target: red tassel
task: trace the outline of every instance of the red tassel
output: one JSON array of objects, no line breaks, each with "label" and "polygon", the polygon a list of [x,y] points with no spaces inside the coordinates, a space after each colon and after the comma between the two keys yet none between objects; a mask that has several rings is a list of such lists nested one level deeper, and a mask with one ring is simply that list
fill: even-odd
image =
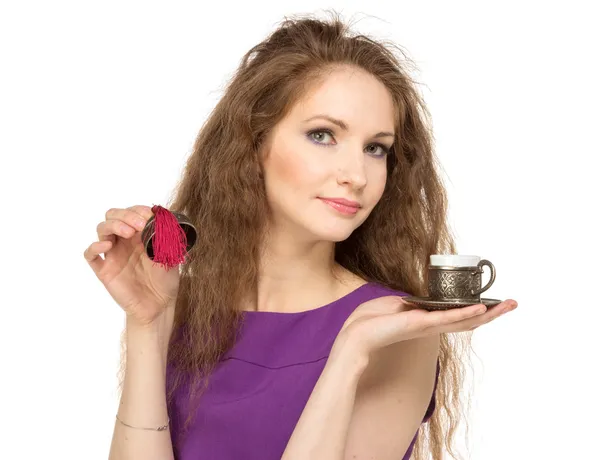
[{"label": "red tassel", "polygon": [[154,205],[151,209],[155,216],[154,225],[154,233],[152,237],[152,245],[154,254],[153,261],[163,265],[167,270],[184,262],[187,251],[187,236],[177,220],[176,216],[167,209],[159,205]]}]

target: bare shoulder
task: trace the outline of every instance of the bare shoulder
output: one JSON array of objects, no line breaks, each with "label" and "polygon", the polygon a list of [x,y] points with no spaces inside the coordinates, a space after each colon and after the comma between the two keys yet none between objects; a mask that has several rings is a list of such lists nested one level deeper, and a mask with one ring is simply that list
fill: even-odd
[{"label": "bare shoulder", "polygon": [[363,285],[368,283],[368,281],[353,273],[345,269],[344,268],[342,272],[338,277],[340,293],[343,294],[347,293],[360,287]]}]

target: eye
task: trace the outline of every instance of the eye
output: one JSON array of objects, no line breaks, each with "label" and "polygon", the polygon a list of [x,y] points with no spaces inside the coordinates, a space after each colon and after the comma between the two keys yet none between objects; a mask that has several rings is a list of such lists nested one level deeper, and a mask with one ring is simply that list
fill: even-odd
[{"label": "eye", "polygon": [[[310,132],[307,134],[312,141],[313,139],[314,141],[315,137],[311,137],[315,134],[320,134],[332,135],[332,132],[327,130],[319,129],[321,130],[314,130]],[[321,144],[320,140],[314,143]]]},{"label": "eye", "polygon": [[383,145],[378,143],[375,143],[368,145],[371,146],[379,147],[383,153],[375,154],[373,153],[374,156],[378,157],[382,157],[386,156],[390,154],[390,149]]},{"label": "eye", "polygon": [[[331,144],[327,144],[322,142],[314,137],[315,134],[319,134],[321,139],[323,138],[322,134],[333,136],[333,132],[328,129],[321,128],[319,129],[313,130],[307,133],[307,137],[313,142],[326,147],[331,146]],[[373,143],[368,146],[369,147],[373,146],[381,148],[378,154],[376,150],[367,153],[375,157],[384,157],[390,154],[391,149],[382,144],[378,143]]]}]

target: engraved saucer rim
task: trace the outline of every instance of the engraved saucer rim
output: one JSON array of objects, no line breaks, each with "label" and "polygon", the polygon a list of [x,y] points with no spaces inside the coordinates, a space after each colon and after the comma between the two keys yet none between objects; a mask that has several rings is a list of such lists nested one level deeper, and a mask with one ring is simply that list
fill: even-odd
[{"label": "engraved saucer rim", "polygon": [[465,299],[457,299],[448,301],[436,300],[431,299],[428,297],[416,296],[412,296],[403,296],[403,299],[411,303],[418,304],[427,304],[439,306],[465,306],[481,304],[488,306],[492,305],[496,305],[502,302],[500,299],[488,298],[480,298],[480,302],[474,302],[473,300]]}]

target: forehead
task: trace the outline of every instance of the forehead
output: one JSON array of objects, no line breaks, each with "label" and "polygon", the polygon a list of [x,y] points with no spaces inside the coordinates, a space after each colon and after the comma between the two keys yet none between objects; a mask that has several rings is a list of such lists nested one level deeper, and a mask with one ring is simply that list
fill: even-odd
[{"label": "forehead", "polygon": [[317,114],[326,114],[338,119],[344,120],[348,123],[350,130],[380,130],[394,131],[395,109],[392,97],[387,88],[374,76],[359,69],[350,69],[344,68],[326,73],[320,80],[309,88],[306,93],[292,108],[289,114],[289,118],[295,121],[301,121]]}]

